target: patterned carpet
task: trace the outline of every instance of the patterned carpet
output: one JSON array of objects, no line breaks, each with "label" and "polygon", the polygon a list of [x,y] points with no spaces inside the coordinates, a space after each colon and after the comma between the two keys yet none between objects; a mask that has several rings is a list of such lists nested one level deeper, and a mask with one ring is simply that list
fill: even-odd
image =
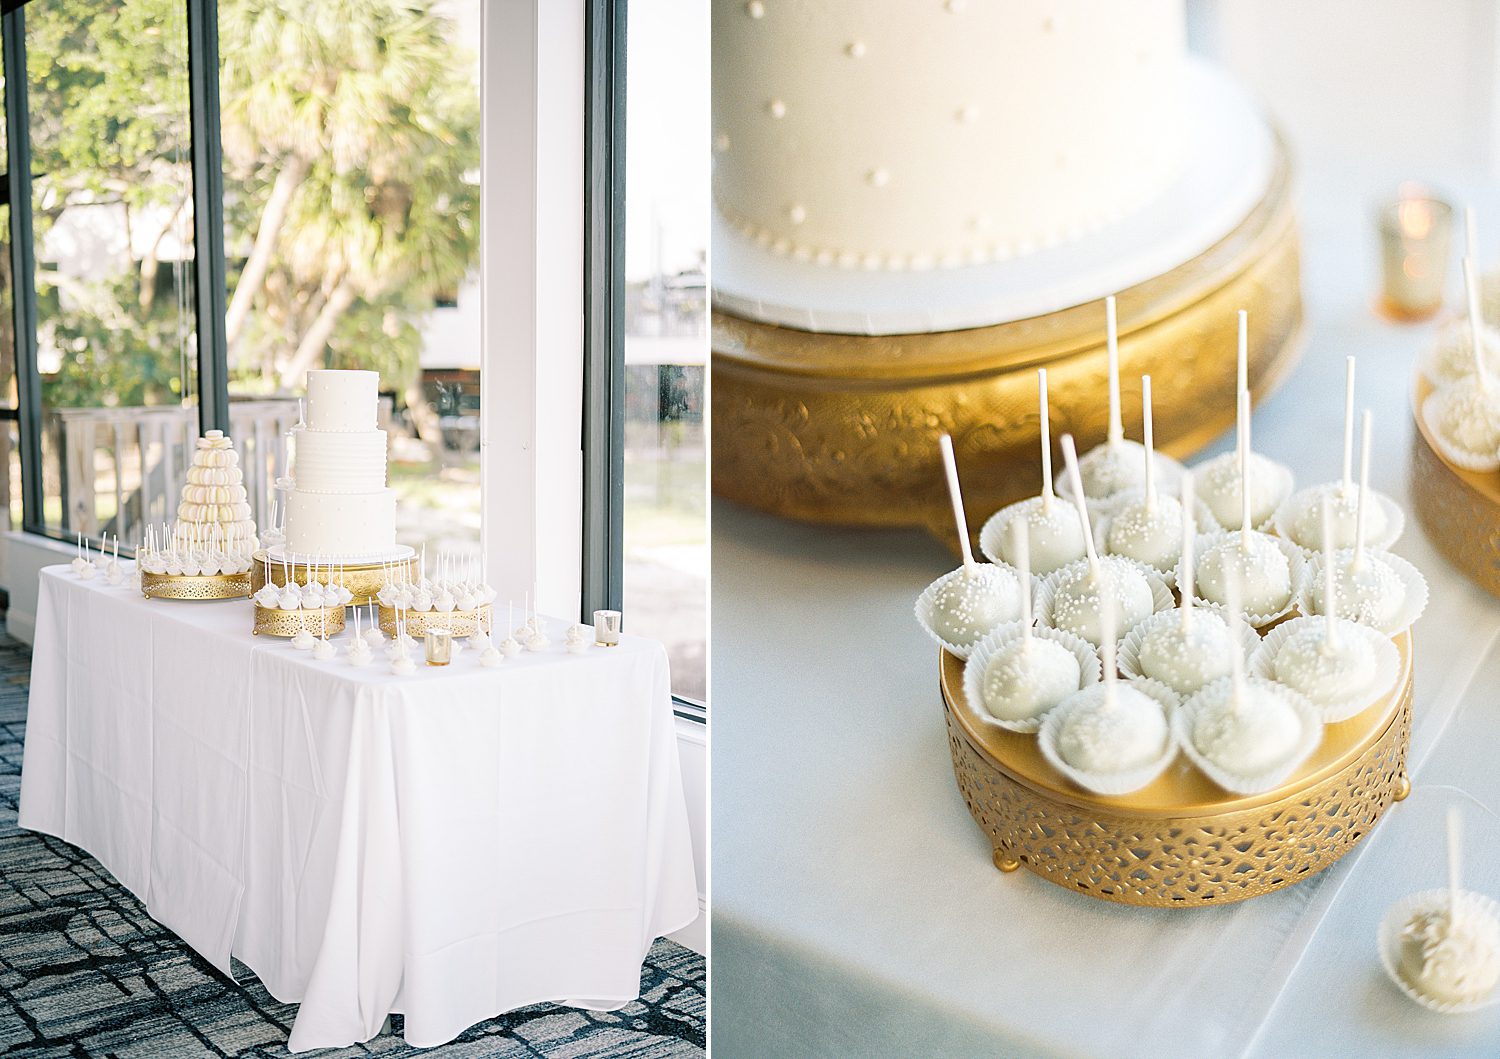
[{"label": "patterned carpet", "polygon": [[[16,828],[30,658],[26,647],[0,632],[0,1056],[33,1058],[92,1056],[146,1059],[209,1056],[247,1057],[282,1056],[296,1009],[273,1000],[249,970],[240,968],[240,985],[227,979],[146,914],[145,909],[89,856],[54,838]],[[364,1045],[318,1054],[330,1056],[597,1057],[648,1059],[704,1055],[705,969],[703,957],[669,941],[658,940],[643,967],[642,999],[616,1012],[590,1012],[549,1005],[525,1008],[475,1026],[450,1045],[428,1050],[410,1049],[400,1037],[402,1016],[393,1016],[393,1031]]]}]

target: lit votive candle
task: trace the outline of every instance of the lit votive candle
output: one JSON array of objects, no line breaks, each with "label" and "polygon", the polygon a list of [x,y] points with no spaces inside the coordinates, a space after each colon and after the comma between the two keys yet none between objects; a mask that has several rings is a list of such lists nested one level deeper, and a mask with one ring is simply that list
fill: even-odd
[{"label": "lit votive candle", "polygon": [[621,626],[621,612],[613,610],[599,610],[594,612],[594,626],[596,637],[596,646],[616,646],[620,642]]},{"label": "lit votive candle", "polygon": [[452,654],[452,639],[450,631],[446,629],[430,628],[425,632],[425,656],[427,664],[433,666],[440,666],[447,665],[451,662]]},{"label": "lit votive candle", "polygon": [[1438,312],[1442,305],[1451,242],[1453,209],[1448,203],[1430,196],[1422,188],[1403,186],[1398,200],[1382,208],[1379,215],[1382,264],[1381,308],[1389,316],[1398,320],[1416,321],[1428,318]]}]

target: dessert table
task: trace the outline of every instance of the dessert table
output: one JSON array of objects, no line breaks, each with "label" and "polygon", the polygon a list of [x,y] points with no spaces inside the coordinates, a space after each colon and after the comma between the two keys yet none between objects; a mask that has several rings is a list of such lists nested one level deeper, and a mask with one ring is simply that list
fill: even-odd
[{"label": "dessert table", "polygon": [[695,919],[697,902],[664,650],[656,641],[626,637],[618,648],[564,654],[562,621],[545,623],[553,646],[485,669],[470,651],[449,666],[393,675],[379,650],[369,668],[316,660],[279,639],[252,637],[249,601],[190,603],[147,601],[129,586],[79,580],[61,565],[42,571],[20,805],[20,826],[53,834],[91,853],[159,919],[227,975],[233,956],[255,971],[275,998],[301,1005],[288,1045],[292,1051],[348,1045],[377,1035],[388,1013],[405,1013],[405,1040],[420,1047],[444,1043],[478,1020],[543,1000],[596,1009],[615,1008],[638,996],[641,962],[653,939]]},{"label": "dessert table", "polygon": [[[955,565],[946,545],[916,531],[845,530],[784,522],[718,501],[714,510],[715,775],[714,1046],[722,1057],[753,1055],[1473,1055],[1500,1055],[1500,1007],[1464,1016],[1439,1016],[1407,1001],[1384,977],[1374,941],[1381,914],[1404,894],[1444,885],[1441,821],[1447,804],[1464,805],[1471,885],[1500,897],[1500,773],[1492,762],[1500,737],[1500,604],[1446,564],[1413,520],[1393,550],[1419,566],[1432,586],[1428,611],[1414,628],[1416,713],[1409,762],[1414,789],[1351,854],[1313,879],[1236,905],[1185,910],[1126,908],[1067,891],[1026,872],[1000,874],[954,783],[934,648],[912,617],[912,602],[934,577]],[[1335,173],[1303,199],[1308,352],[1294,376],[1255,410],[1256,450],[1294,466],[1303,484],[1339,475],[1344,355],[1359,356],[1358,405],[1375,410],[1373,484],[1410,509],[1407,469],[1412,367],[1437,325],[1393,326],[1369,311],[1375,276],[1369,202],[1386,188]],[[1500,227],[1500,200],[1487,181],[1446,185],[1455,202],[1475,201],[1491,248]]]}]

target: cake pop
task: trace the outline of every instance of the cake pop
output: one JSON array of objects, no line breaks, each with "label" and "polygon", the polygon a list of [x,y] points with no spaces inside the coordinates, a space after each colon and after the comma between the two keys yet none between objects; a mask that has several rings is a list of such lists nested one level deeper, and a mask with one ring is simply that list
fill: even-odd
[{"label": "cake pop", "polygon": [[408,654],[404,652],[399,653],[391,660],[390,667],[392,673],[398,675],[409,675],[414,672],[414,664]]},{"label": "cake pop", "polygon": [[1188,694],[1229,673],[1231,652],[1237,649],[1227,624],[1215,612],[1194,606],[1194,552],[1196,529],[1194,514],[1194,475],[1186,471],[1182,478],[1182,499],[1179,505],[1181,542],[1177,576],[1181,606],[1176,610],[1152,615],[1133,630],[1125,645],[1124,654],[1141,675],[1161,682],[1179,694]]},{"label": "cake pop", "polygon": [[[1446,456],[1468,470],[1489,471],[1500,467],[1500,391],[1476,345],[1473,350],[1474,371],[1441,387],[1423,402],[1423,415]],[[1463,265],[1470,322],[1479,320],[1477,281],[1473,259],[1465,258]]]},{"label": "cake pop", "polygon": [[916,602],[918,621],[946,648],[965,658],[974,644],[996,625],[1015,619],[1019,614],[1021,589],[1014,573],[1005,567],[977,563],[972,556],[951,439],[946,433],[939,440],[963,558],[961,566],[933,582]]},{"label": "cake pop", "polygon": [[1143,468],[1144,488],[1138,492],[1131,490],[1121,494],[1101,529],[1105,552],[1138,561],[1164,575],[1170,575],[1175,570],[1180,554],[1180,503],[1170,495],[1158,495],[1154,462],[1154,438],[1150,374],[1141,378],[1144,449]]},{"label": "cake pop", "polygon": [[118,550],[119,540],[117,533],[114,538],[113,555],[105,566],[107,581],[113,585],[118,585],[125,579],[124,571],[118,559]]},{"label": "cake pop", "polygon": [[1231,529],[1240,526],[1244,499],[1242,483],[1247,483],[1252,527],[1259,527],[1267,523],[1292,491],[1293,477],[1288,468],[1257,453],[1248,445],[1250,407],[1247,371],[1247,313],[1241,309],[1239,316],[1237,406],[1237,418],[1247,440],[1245,454],[1225,453],[1207,461],[1198,468],[1199,494],[1222,528]]},{"label": "cake pop", "polygon": [[1083,527],[1074,505],[1060,502],[1054,491],[1052,464],[1046,369],[1038,369],[1042,489],[1039,495],[1005,507],[990,518],[981,529],[980,544],[982,553],[993,562],[1015,565],[1011,524],[1021,524],[1026,528],[1033,571],[1042,576],[1085,556]]},{"label": "cake pop", "polygon": [[[529,630],[517,630],[506,637],[499,645],[499,649],[504,656],[508,658],[514,657],[522,651],[522,646],[515,633],[522,632],[529,637]],[[508,626],[513,623],[513,601],[508,606]]]},{"label": "cake pop", "polygon": [[1019,622],[998,628],[984,639],[966,664],[966,692],[968,688],[968,667],[976,667],[978,702],[995,719],[1004,722],[1024,722],[1017,730],[1033,730],[1040,717],[1063,699],[1080,689],[1085,675],[1076,651],[1053,637],[1066,635],[1051,629],[1038,636],[1034,629],[1030,590],[1031,578],[1026,526],[1014,521],[1011,527],[1021,586],[1021,612]]},{"label": "cake pop", "polygon": [[565,648],[570,653],[579,654],[587,652],[592,641],[592,635],[586,633],[583,625],[576,623],[569,628],[565,638]]},{"label": "cake pop", "polygon": [[501,665],[506,657],[503,653],[492,645],[483,650],[479,657],[480,665],[491,668]]},{"label": "cake pop", "polygon": [[312,658],[323,661],[331,660],[336,657],[337,652],[335,646],[327,639],[325,635],[317,640],[312,650]]},{"label": "cake pop", "polygon": [[[1141,488],[1144,484],[1145,449],[1143,445],[1125,438],[1121,416],[1116,301],[1114,295],[1105,299],[1109,415],[1106,441],[1087,452],[1079,459],[1079,475],[1088,501],[1108,503],[1124,491]],[[1180,472],[1175,463],[1153,454],[1157,471],[1171,488],[1175,488],[1175,475]]]},{"label": "cake pop", "polygon": [[476,617],[474,629],[469,639],[469,646],[478,651],[484,651],[492,647],[492,641],[486,623]]},{"label": "cake pop", "polygon": [[292,639],[291,644],[295,649],[302,650],[312,650],[317,643],[317,639],[304,625],[298,631]]},{"label": "cake pop", "polygon": [[74,559],[70,563],[70,568],[75,575],[82,576],[84,569],[92,566],[86,555],[84,542],[80,532],[77,537],[77,552]]},{"label": "cake pop", "polygon": [[[1091,532],[1085,532],[1086,557],[1051,574],[1043,588],[1049,602],[1044,617],[1053,627],[1070,632],[1096,645],[1101,642],[1105,613],[1114,628],[1128,631],[1155,611],[1155,592],[1142,567],[1133,561],[1113,556],[1097,556]],[[1084,519],[1082,492],[1075,448],[1071,435],[1064,435],[1062,441],[1067,473],[1074,487],[1072,499]]]},{"label": "cake pop", "polygon": [[370,617],[367,627],[363,630],[362,638],[373,647],[383,643],[384,637],[379,626],[377,612],[374,605],[370,606]]},{"label": "cake pop", "polygon": [[[1466,298],[1469,311],[1462,317],[1449,321],[1440,332],[1436,344],[1422,360],[1422,372],[1433,385],[1438,386],[1472,375],[1476,370],[1476,364],[1481,364],[1491,377],[1500,371],[1500,333],[1484,323],[1485,319],[1494,317],[1491,307],[1493,281],[1479,275],[1476,266],[1473,299]],[[1482,260],[1478,245],[1474,211],[1472,206],[1465,208],[1466,247],[1464,257],[1476,263]]]}]

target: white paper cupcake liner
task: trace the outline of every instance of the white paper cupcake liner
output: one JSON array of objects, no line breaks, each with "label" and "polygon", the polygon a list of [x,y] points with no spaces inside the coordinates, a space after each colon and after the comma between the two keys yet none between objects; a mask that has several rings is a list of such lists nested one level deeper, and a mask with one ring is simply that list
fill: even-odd
[{"label": "white paper cupcake liner", "polygon": [[[1118,555],[1108,550],[1108,534],[1112,523],[1125,506],[1142,498],[1143,490],[1128,490],[1116,495],[1116,499],[1109,510],[1095,514],[1092,521],[1094,539],[1101,555],[1105,554]],[[1194,517],[1196,526],[1202,528],[1217,528],[1217,523],[1207,505],[1195,498]],[[1180,553],[1168,570],[1152,566],[1170,588],[1175,591],[1177,583],[1177,567],[1180,562]],[[1122,558],[1131,558],[1127,556],[1118,556]]]},{"label": "white paper cupcake liner", "polygon": [[[1042,719],[1051,708],[1034,717],[1018,720],[1006,720],[995,717],[986,706],[983,695],[984,676],[997,650],[1022,636],[1022,624],[1018,621],[999,626],[975,645],[965,664],[963,683],[965,697],[976,716],[986,723],[1015,732],[1034,733],[1041,727]],[[1097,652],[1087,641],[1065,630],[1034,626],[1032,633],[1034,637],[1059,643],[1073,653],[1080,665],[1080,690],[1101,680],[1101,667]]]},{"label": "white paper cupcake liner", "polygon": [[1175,735],[1189,759],[1218,786],[1232,793],[1247,795],[1263,793],[1281,786],[1301,767],[1321,742],[1324,725],[1318,710],[1305,697],[1282,685],[1251,676],[1246,683],[1268,685],[1288,700],[1303,722],[1301,738],[1292,756],[1284,763],[1259,775],[1245,776],[1227,770],[1200,753],[1192,741],[1192,731],[1198,712],[1208,703],[1224,695],[1232,678],[1225,677],[1210,683],[1185,701],[1172,717]]},{"label": "white paper cupcake liner", "polygon": [[[960,566],[931,583],[916,600],[914,610],[918,622],[933,640],[950,653],[962,659],[967,659],[972,648],[973,644],[955,644],[945,639],[934,630],[931,620],[931,616],[934,600],[939,590],[949,581],[964,574],[964,567]],[[982,569],[988,568],[1006,571],[1015,579],[1015,572],[1004,566],[991,566],[991,564],[976,564]],[[976,644],[990,630],[983,630],[976,639]],[[1019,578],[1016,578],[1019,587],[1024,591],[1026,586],[1019,586]],[[1007,621],[1017,620],[1013,617]]]},{"label": "white paper cupcake liner", "polygon": [[[1450,900],[1450,891],[1444,888],[1413,893],[1399,900],[1388,909],[1378,928],[1377,943],[1382,965],[1391,981],[1408,997],[1425,1008],[1443,1014],[1460,1014],[1481,1010],[1500,1002],[1500,988],[1496,988],[1484,997],[1464,1003],[1446,1002],[1423,995],[1405,980],[1399,969],[1402,930],[1410,919],[1419,914],[1448,908]],[[1486,895],[1468,890],[1459,890],[1460,912],[1500,918],[1500,904]]]},{"label": "white paper cupcake liner", "polygon": [[1153,680],[1137,678],[1119,682],[1146,694],[1161,705],[1167,719],[1167,736],[1162,753],[1153,761],[1138,768],[1116,773],[1093,773],[1078,769],[1064,761],[1056,747],[1062,724],[1073,711],[1098,701],[1105,693],[1105,685],[1102,681],[1082,689],[1047,713],[1038,732],[1038,745],[1044,757],[1056,770],[1078,786],[1098,794],[1116,796],[1127,794],[1147,786],[1163,772],[1176,756],[1178,749],[1172,721],[1178,706],[1179,699],[1168,687]]},{"label": "white paper cupcake liner", "polygon": [[1431,393],[1421,406],[1421,414],[1428,427],[1428,433],[1441,456],[1449,462],[1461,468],[1475,472],[1486,473],[1500,470],[1500,451],[1478,452],[1461,447],[1447,438],[1437,426],[1440,408],[1449,398],[1449,388],[1444,386]]},{"label": "white paper cupcake liner", "polygon": [[[1087,567],[1088,562],[1086,558],[1060,568],[1041,580],[1035,595],[1035,613],[1039,624],[1053,629],[1052,608],[1056,587],[1066,572],[1078,567]],[[1175,607],[1176,602],[1164,579],[1153,569],[1136,561],[1116,556],[1100,556],[1101,565],[1113,563],[1128,564],[1142,572],[1152,593],[1154,614]],[[1130,628],[1117,629],[1117,639],[1129,636]]]},{"label": "white paper cupcake liner", "polygon": [[[1264,458],[1273,469],[1276,486],[1277,501],[1269,515],[1253,528],[1262,532],[1270,532],[1274,524],[1276,512],[1295,491],[1295,476],[1291,468],[1260,453],[1255,454]],[[1217,526],[1222,532],[1241,528],[1238,517],[1232,527],[1225,527],[1217,520],[1209,506],[1210,521],[1208,525]],[[1220,456],[1202,462],[1192,468],[1201,489],[1202,475],[1202,467],[1224,457]],[[1207,533],[1207,525],[1200,525],[1199,529]],[[1207,506],[1200,493],[1196,498]],[[1234,455],[1230,453],[1223,456]]]},{"label": "white paper cupcake liner", "polygon": [[[1120,671],[1125,677],[1156,680],[1141,670],[1139,659],[1141,644],[1153,628],[1164,622],[1181,620],[1180,608],[1174,608],[1153,615],[1137,625],[1119,646],[1117,656]],[[1241,648],[1248,660],[1259,649],[1262,641],[1254,628],[1242,622],[1239,626],[1240,632]],[[1195,604],[1194,611],[1208,611],[1225,620],[1224,610],[1213,603]]]},{"label": "white paper cupcake liner", "polygon": [[[1018,514],[1024,513],[1039,500],[1038,496],[1013,503],[1002,508],[989,518],[982,526],[978,541],[981,554],[994,564],[1014,569],[1013,565],[1004,558],[1004,546],[1012,519]],[[1054,496],[1053,503],[1072,507],[1071,501]],[[1039,579],[1047,575],[1035,571],[1033,565],[1033,576]]]},{"label": "white paper cupcake liner", "polygon": [[[1306,488],[1295,493],[1279,507],[1272,520],[1276,535],[1296,545],[1306,557],[1321,551],[1321,541],[1306,546],[1294,540],[1291,529],[1310,507],[1321,503],[1324,493],[1339,490],[1341,483],[1332,482]],[[1366,546],[1384,551],[1395,544],[1405,530],[1405,513],[1396,502],[1381,492],[1370,490],[1369,495],[1387,518],[1384,530],[1381,534],[1367,536]]]},{"label": "white paper cupcake liner", "polygon": [[[1257,629],[1262,629],[1292,613],[1297,607],[1304,575],[1305,559],[1303,551],[1290,540],[1266,534],[1288,558],[1292,591],[1286,604],[1276,611],[1264,613],[1245,612],[1245,622]],[[1198,536],[1194,548],[1194,562],[1199,563],[1207,549],[1236,534],[1239,530],[1220,530]],[[1198,591],[1200,582],[1195,568],[1194,585],[1194,600],[1196,604],[1212,608],[1218,607],[1222,615],[1223,605],[1203,597]],[[1182,584],[1182,570],[1180,560],[1176,583]]]},{"label": "white paper cupcake liner", "polygon": [[[1400,655],[1394,644],[1387,636],[1372,628],[1340,618],[1339,633],[1358,636],[1370,643],[1374,656],[1374,665],[1362,685],[1351,690],[1347,696],[1326,704],[1313,703],[1325,723],[1337,723],[1354,717],[1388,694],[1395,685],[1400,672]],[[1249,662],[1249,674],[1276,683],[1275,658],[1290,636],[1313,623],[1325,621],[1321,616],[1303,616],[1283,623],[1270,630]]]},{"label": "white paper cupcake liner", "polygon": [[[1402,583],[1405,590],[1402,606],[1384,626],[1369,626],[1391,638],[1410,628],[1423,613],[1428,602],[1429,590],[1425,577],[1407,560],[1391,552],[1379,552],[1374,556],[1387,564]],[[1297,609],[1303,615],[1312,616],[1321,615],[1321,593],[1314,592],[1313,586],[1323,561],[1322,554],[1314,554],[1305,562],[1297,594]],[[1347,555],[1352,549],[1344,549],[1334,553],[1341,558]]]}]

